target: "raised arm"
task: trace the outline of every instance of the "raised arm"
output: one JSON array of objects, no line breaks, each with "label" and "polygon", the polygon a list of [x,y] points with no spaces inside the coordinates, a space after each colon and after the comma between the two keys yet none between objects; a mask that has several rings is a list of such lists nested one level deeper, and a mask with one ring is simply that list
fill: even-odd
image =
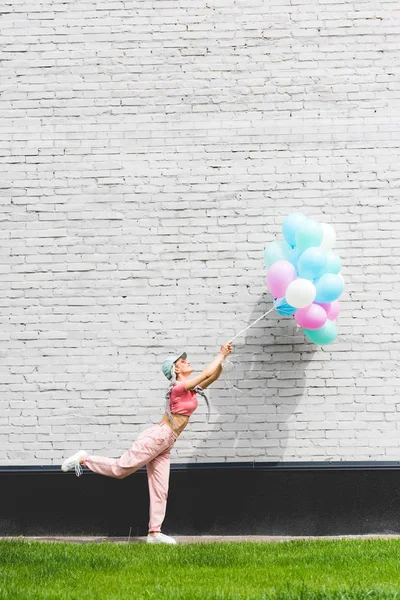
[{"label": "raised arm", "polygon": [[[220,352],[212,362],[208,365],[205,368],[200,374],[190,379],[185,382],[185,386],[186,390],[190,390],[199,385],[203,386],[208,379],[212,378],[217,369],[220,368],[223,361],[232,351],[232,345],[230,341],[228,344],[221,346]],[[211,383],[211,381],[207,384]]]},{"label": "raised arm", "polygon": [[219,365],[212,375],[202,382],[201,386],[204,390],[205,389],[212,383],[217,380],[220,376],[223,370],[222,365]]}]

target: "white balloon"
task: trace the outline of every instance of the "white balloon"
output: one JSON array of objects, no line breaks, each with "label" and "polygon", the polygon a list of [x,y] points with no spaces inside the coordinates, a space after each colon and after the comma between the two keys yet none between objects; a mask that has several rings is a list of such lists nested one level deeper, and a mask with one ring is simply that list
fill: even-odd
[{"label": "white balloon", "polygon": [[334,246],[336,242],[336,233],[334,229],[331,225],[324,223],[322,223],[323,233],[323,238],[320,247],[324,250],[328,251],[332,249]]},{"label": "white balloon", "polygon": [[285,296],[288,304],[296,308],[304,308],[312,304],[316,296],[316,288],[314,284],[310,281],[302,278],[298,278],[290,283],[287,288]]}]

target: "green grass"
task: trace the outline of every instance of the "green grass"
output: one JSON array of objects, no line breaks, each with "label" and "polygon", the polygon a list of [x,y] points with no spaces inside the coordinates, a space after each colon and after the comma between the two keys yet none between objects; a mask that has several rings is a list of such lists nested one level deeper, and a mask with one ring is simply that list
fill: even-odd
[{"label": "green grass", "polygon": [[173,547],[132,544],[91,543],[87,544],[49,543],[21,541],[0,541],[0,599],[25,600],[133,600],[202,600],[348,600],[400,599],[400,540],[337,540],[331,541],[299,541],[280,543],[225,543],[180,545]]}]

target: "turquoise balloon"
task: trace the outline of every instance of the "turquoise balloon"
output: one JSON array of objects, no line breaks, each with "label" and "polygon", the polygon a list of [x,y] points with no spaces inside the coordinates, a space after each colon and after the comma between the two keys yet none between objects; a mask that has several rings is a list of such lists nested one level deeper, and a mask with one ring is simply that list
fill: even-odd
[{"label": "turquoise balloon", "polygon": [[325,251],[317,247],[310,247],[303,252],[300,257],[298,263],[298,273],[300,277],[311,280],[318,278],[324,272],[326,265],[326,255]]},{"label": "turquoise balloon", "polygon": [[341,260],[339,256],[333,252],[329,251],[328,253],[327,251],[327,261],[325,269],[325,273],[338,274],[341,272],[342,264]]},{"label": "turquoise balloon", "polygon": [[336,340],[337,334],[337,328],[335,322],[328,320],[323,327],[315,330],[310,330],[304,329],[304,332],[308,340],[318,345],[327,345],[331,343]]},{"label": "turquoise balloon", "polygon": [[314,302],[319,303],[328,303],[338,299],[342,293],[344,288],[344,283],[343,279],[340,275],[336,274],[324,273],[318,280],[314,282],[317,292]]},{"label": "turquoise balloon", "polygon": [[296,247],[292,249],[289,257],[288,260],[296,269],[297,273],[298,271],[298,261],[302,254],[302,251]]},{"label": "turquoise balloon", "polygon": [[288,304],[285,298],[279,298],[275,300],[274,305],[275,309],[277,313],[283,316],[290,316],[294,315],[297,310],[298,309]]},{"label": "turquoise balloon", "polygon": [[264,261],[265,265],[268,269],[276,262],[282,260],[288,260],[291,252],[291,248],[286,242],[280,241],[275,240],[266,246],[264,252]]},{"label": "turquoise balloon", "polygon": [[282,229],[283,235],[286,241],[290,246],[294,247],[296,244],[296,234],[301,225],[305,223],[308,219],[304,214],[295,212],[288,215],[285,219],[282,225]]},{"label": "turquoise balloon", "polygon": [[307,221],[300,225],[296,233],[296,246],[303,251],[310,247],[319,246],[323,239],[323,227],[317,220],[307,219]]}]

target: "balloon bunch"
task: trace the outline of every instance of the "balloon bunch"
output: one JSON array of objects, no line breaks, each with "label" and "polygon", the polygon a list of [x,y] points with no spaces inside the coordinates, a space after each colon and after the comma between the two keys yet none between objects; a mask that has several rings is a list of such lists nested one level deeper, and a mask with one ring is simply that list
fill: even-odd
[{"label": "balloon bunch", "polygon": [[308,340],[319,345],[331,344],[337,337],[336,319],[340,312],[339,298],[344,290],[344,282],[341,273],[341,258],[332,249],[336,240],[336,235],[332,226],[309,218],[300,213],[292,213],[285,218],[282,228],[285,241],[274,241],[265,248],[264,255],[265,264],[268,270],[266,279],[269,290],[275,299],[274,303],[275,309],[281,315],[290,316],[294,315],[296,322],[302,327]]}]

